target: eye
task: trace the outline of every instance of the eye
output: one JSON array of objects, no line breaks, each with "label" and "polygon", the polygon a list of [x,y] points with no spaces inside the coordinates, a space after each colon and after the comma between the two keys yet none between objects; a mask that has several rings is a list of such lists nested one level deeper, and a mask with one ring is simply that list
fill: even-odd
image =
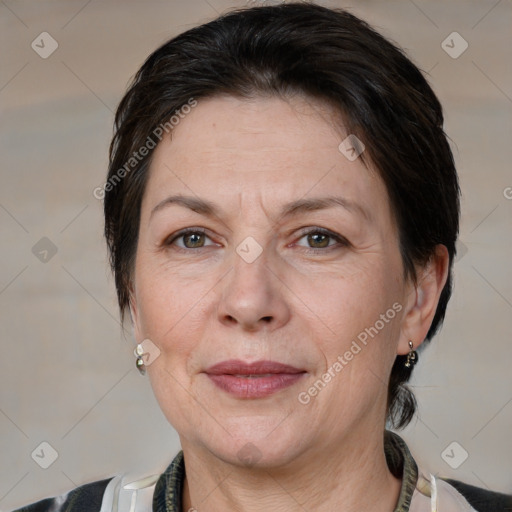
[{"label": "eye", "polygon": [[[299,240],[306,239],[307,247],[311,249],[320,249],[329,248],[337,245],[344,246],[350,245],[348,241],[339,235],[323,228],[315,228],[304,232]],[[297,245],[305,247],[303,244],[297,243]]]},{"label": "eye", "polygon": [[[192,229],[189,228],[172,235],[165,242],[166,247],[167,246],[175,245],[182,249],[199,249],[211,245],[216,245],[206,234],[204,230],[196,228]],[[212,243],[208,244],[207,245],[206,240],[210,240]]]}]

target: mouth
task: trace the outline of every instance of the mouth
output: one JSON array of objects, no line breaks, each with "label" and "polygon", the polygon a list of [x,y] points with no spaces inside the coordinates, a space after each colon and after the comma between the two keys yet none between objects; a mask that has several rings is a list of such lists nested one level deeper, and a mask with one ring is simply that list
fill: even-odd
[{"label": "mouth", "polygon": [[273,394],[298,382],[307,372],[301,369],[288,365],[271,361],[258,361],[250,364],[239,360],[230,360],[215,364],[204,372],[216,386],[225,392],[239,398],[249,399],[262,398]]}]

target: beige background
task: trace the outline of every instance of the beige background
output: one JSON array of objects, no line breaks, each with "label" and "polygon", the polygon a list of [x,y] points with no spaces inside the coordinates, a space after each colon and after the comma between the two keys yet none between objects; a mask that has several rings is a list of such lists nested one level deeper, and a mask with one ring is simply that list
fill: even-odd
[{"label": "beige background", "polygon": [[[178,438],[161,413],[144,378],[134,369],[133,338],[122,335],[102,237],[102,205],[91,193],[104,180],[113,114],[129,80],[148,54],[171,36],[233,7],[257,4],[222,0],[153,1],[30,1],[4,0],[0,2],[1,63],[0,67],[1,145],[0,229],[3,250],[0,277],[1,350],[0,357],[0,510],[5,511],[42,497],[60,493],[80,484],[132,470],[149,474],[162,472],[179,448]],[[512,76],[510,59],[512,8],[510,0],[455,1],[437,0],[352,1],[338,0],[326,4],[350,8],[408,50],[414,61],[426,72],[446,109],[446,130],[453,141],[463,191],[462,256],[456,264],[456,287],[443,330],[424,355],[413,382],[421,409],[418,419],[403,433],[418,461],[430,471],[493,489],[512,492],[512,339],[512,198],[511,148]],[[470,44],[461,56],[453,60],[440,45],[455,30]],[[58,49],[45,60],[30,45],[45,30],[58,42]],[[455,440],[470,456],[454,471],[440,455]],[[30,455],[43,442],[49,443],[59,456],[48,469],[42,469]],[[43,263],[31,250],[43,236],[51,240],[58,252]],[[463,454],[457,446],[453,457]]]}]

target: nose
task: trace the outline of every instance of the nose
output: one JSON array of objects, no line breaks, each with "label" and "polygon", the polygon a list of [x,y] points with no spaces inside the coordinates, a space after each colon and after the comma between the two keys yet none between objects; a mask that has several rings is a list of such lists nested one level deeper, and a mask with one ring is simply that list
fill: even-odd
[{"label": "nose", "polygon": [[229,327],[237,327],[243,330],[253,332],[261,330],[271,331],[281,327],[287,323],[290,317],[290,309],[287,300],[288,290],[283,281],[274,270],[270,268],[264,251],[256,260],[249,263],[236,254],[234,258],[234,267],[223,282],[223,286],[218,306],[218,313],[219,321]]}]

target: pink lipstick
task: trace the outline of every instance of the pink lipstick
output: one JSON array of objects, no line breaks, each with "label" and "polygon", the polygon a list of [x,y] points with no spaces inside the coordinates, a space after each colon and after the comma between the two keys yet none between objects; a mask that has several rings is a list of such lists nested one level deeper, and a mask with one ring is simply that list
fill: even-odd
[{"label": "pink lipstick", "polygon": [[240,360],[229,360],[214,365],[206,370],[205,372],[212,382],[222,390],[239,398],[263,398],[292,385],[302,378],[306,373],[305,371],[285,364],[269,361],[259,361],[252,363],[246,363]]}]

